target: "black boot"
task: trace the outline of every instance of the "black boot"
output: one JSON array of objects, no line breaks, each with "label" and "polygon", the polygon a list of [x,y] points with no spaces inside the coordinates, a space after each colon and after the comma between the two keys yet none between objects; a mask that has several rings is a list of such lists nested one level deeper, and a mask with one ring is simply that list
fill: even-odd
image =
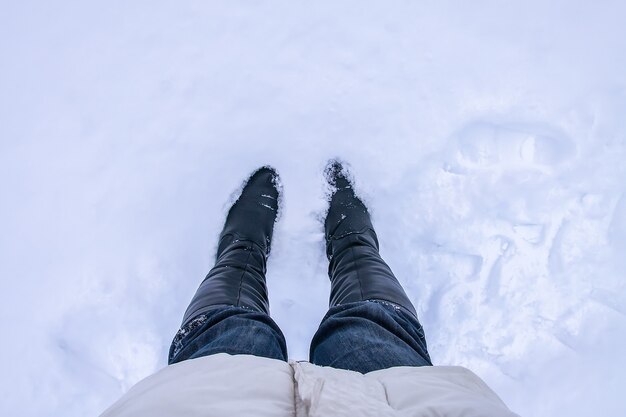
[{"label": "black boot", "polygon": [[380,256],[377,236],[373,228],[368,210],[362,201],[355,195],[353,186],[341,162],[334,160],[329,162],[325,172],[328,183],[331,187],[330,206],[325,221],[325,234],[329,263],[329,276],[331,280],[330,306],[368,300],[382,300],[398,306],[416,316],[415,309],[389,267]]},{"label": "black boot", "polygon": [[269,307],[265,277],[267,256],[269,256],[274,224],[278,210],[278,200],[279,192],[277,186],[278,175],[273,168],[263,167],[254,172],[245,185],[240,196],[230,209],[223,229],[220,235],[215,265],[201,284],[184,315],[183,326],[195,317],[213,308],[226,305],[246,307],[253,310],[269,314]]}]

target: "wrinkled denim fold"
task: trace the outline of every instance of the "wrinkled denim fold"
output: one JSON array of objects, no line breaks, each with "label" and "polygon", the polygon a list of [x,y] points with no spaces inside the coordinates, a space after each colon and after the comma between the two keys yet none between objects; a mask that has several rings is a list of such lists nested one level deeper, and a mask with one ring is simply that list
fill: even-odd
[{"label": "wrinkled denim fold", "polygon": [[220,353],[237,354],[245,354],[287,361],[288,356],[285,339],[279,327],[267,314],[243,307],[229,306],[220,306],[208,311],[193,318],[178,331],[170,347],[168,363],[172,364],[186,360]]},{"label": "wrinkled denim fold", "polygon": [[432,365],[428,352],[423,328],[415,316],[401,307],[385,301],[369,300],[331,307],[321,323],[312,340],[309,361],[315,364],[365,373],[397,366],[425,366]]},{"label": "wrinkled denim fold", "polygon": [[[310,361],[315,364],[365,373],[396,366],[423,366],[432,365],[428,352],[423,329],[416,317],[396,305],[384,301],[373,300],[357,302],[331,307],[321,323],[312,341],[310,349]],[[219,353],[246,354],[287,361],[288,357],[284,335],[278,326],[267,314],[242,307],[228,306],[219,306],[192,319],[178,331],[171,345],[168,362],[172,364],[185,360]]]}]

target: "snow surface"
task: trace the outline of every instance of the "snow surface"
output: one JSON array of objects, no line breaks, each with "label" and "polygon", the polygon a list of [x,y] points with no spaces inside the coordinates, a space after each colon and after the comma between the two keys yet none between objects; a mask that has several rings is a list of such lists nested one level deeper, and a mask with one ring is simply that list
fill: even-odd
[{"label": "snow surface", "polygon": [[309,341],[325,311],[329,289],[320,220],[325,208],[322,170],[327,159],[338,155],[351,162],[357,184],[373,213],[383,253],[418,309],[435,363],[468,366],[486,380],[515,411],[525,416],[624,416],[626,376],[626,163],[626,4],[622,1],[321,1],[308,3],[280,1],[23,1],[3,2],[0,17],[0,185],[2,190],[0,248],[0,319],[2,335],[1,416],[91,416],[99,413],[137,381],[165,365],[168,347],[190,298],[210,267],[229,198],[254,167],[270,163],[280,171],[284,188],[284,211],[276,230],[268,276],[272,314],[286,334],[292,359],[306,359]]}]

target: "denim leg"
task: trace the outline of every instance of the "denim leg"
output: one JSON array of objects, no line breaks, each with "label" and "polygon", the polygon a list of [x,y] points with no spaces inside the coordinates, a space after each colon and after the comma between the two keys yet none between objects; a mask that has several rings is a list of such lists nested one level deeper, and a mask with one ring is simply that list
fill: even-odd
[{"label": "denim leg", "polygon": [[318,365],[350,370],[364,373],[396,366],[425,366],[432,365],[427,349],[423,328],[415,316],[396,305],[383,301],[371,300],[351,303],[331,307],[321,323],[312,341],[310,351],[310,362]]},{"label": "denim leg", "polygon": [[174,338],[169,353],[168,364],[172,364],[186,360],[219,353],[238,354],[246,354],[287,361],[287,351],[285,339],[279,327],[267,314],[243,307],[229,306],[221,306],[210,310],[192,319],[180,329]]}]

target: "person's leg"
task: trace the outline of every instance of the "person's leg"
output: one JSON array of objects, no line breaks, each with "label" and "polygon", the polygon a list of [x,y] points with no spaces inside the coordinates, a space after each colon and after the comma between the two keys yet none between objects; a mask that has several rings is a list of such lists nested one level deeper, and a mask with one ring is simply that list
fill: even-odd
[{"label": "person's leg", "polygon": [[378,249],[378,241],[366,207],[360,199],[356,196],[341,164],[333,162],[327,170],[329,183],[334,187],[325,224],[329,273],[331,284],[330,307],[311,343],[310,360],[314,364],[358,371],[363,373],[395,366],[423,366],[432,364],[427,349],[423,329],[417,318],[415,309],[389,267],[380,256]]},{"label": "person's leg", "polygon": [[240,196],[230,210],[220,237],[215,265],[201,284],[186,310],[181,327],[171,345],[168,361],[171,364],[185,360],[218,353],[248,354],[287,361],[286,344],[282,332],[270,317],[265,278],[267,256],[269,255],[274,224],[278,208],[277,173],[271,168],[260,168],[249,178]]},{"label": "person's leg", "polygon": [[280,329],[268,314],[243,307],[226,306],[215,308],[197,316],[179,330],[172,343],[169,352],[168,363],[172,364],[186,360],[219,353],[238,354],[245,354],[287,361],[287,351],[285,339]]},{"label": "person's leg", "polygon": [[321,323],[311,343],[310,361],[318,365],[351,370],[364,373],[396,366],[423,366],[432,365],[428,352],[422,327],[414,316],[395,305],[380,301],[362,301],[331,307]]}]

